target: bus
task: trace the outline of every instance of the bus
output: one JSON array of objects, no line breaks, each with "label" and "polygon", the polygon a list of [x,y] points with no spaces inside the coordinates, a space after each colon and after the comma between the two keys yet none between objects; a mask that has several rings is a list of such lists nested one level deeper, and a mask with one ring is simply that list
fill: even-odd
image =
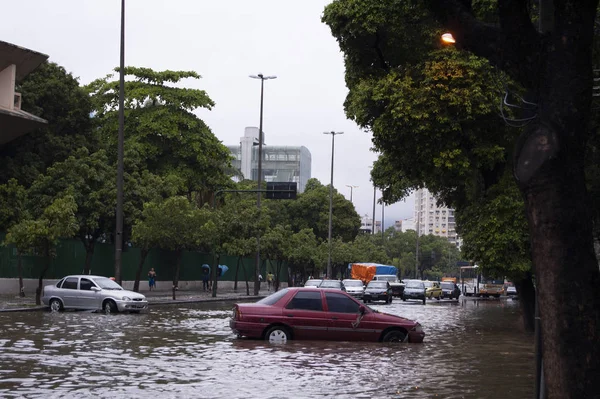
[{"label": "bus", "polygon": [[459,286],[463,295],[467,296],[484,297],[492,297],[499,298],[504,292],[504,279],[491,278],[483,275],[479,269],[479,266],[476,265],[472,266],[460,266],[460,282]]}]

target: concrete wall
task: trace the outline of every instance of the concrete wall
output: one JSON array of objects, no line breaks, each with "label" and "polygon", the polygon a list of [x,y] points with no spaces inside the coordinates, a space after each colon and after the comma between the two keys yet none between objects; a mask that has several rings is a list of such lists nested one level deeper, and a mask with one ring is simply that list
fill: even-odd
[{"label": "concrete wall", "polygon": [[0,108],[11,110],[14,108],[15,82],[16,71],[16,67],[13,63],[1,71],[0,72]]}]

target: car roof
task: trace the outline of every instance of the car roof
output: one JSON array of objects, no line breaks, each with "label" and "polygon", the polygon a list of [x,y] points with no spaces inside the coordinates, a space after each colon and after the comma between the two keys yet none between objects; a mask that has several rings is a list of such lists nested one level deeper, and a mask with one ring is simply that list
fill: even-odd
[{"label": "car roof", "polygon": [[92,275],[80,274],[78,275],[68,275],[61,278],[61,279],[66,278],[72,277],[81,278],[108,278],[108,277],[96,275]]}]

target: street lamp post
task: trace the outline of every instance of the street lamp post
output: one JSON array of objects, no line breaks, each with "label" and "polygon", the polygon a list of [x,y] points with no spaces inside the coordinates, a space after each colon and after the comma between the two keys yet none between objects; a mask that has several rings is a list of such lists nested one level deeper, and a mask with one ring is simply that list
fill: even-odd
[{"label": "street lamp post", "polygon": [[124,50],[125,20],[125,0],[121,0],[121,26],[120,49],[120,65],[119,74],[120,78],[119,89],[119,108],[118,113],[119,125],[118,130],[117,189],[116,220],[115,241],[115,281],[120,284],[122,283],[121,271],[122,267],[123,228],[123,191],[124,169]]},{"label": "street lamp post", "polygon": [[385,203],[383,201],[383,196],[382,198],[382,219],[381,224],[382,236],[382,240],[384,237],[384,213]]},{"label": "street lamp post", "polygon": [[[263,134],[263,109],[264,87],[264,81],[267,80],[276,78],[276,76],[265,76],[261,73],[254,75],[249,75],[250,78],[261,80],[260,112],[259,132],[258,155],[258,167],[257,180],[258,184],[257,207],[259,210],[259,219],[260,217],[261,200],[262,172],[262,156]],[[258,277],[260,273],[260,231],[257,236],[257,245],[256,260],[254,286],[254,295],[258,295],[259,291],[259,281]]]},{"label": "street lamp post", "polygon": [[351,190],[350,202],[351,201],[352,203],[353,199],[353,188],[357,188],[360,186],[346,185],[347,188],[348,186]]},{"label": "street lamp post", "polygon": [[373,203],[373,211],[372,230],[372,235],[376,234],[375,233],[375,223],[376,215],[375,217],[376,201],[376,186],[374,186]]},{"label": "street lamp post", "polygon": [[329,132],[324,132],[324,134],[330,134],[332,137],[332,144],[331,167],[330,194],[329,203],[329,216],[328,237],[329,251],[328,255],[327,272],[327,277],[332,279],[332,268],[331,264],[332,246],[332,220],[333,198],[333,181],[334,159],[334,150],[335,136],[343,134],[343,132],[336,132],[333,131]]}]

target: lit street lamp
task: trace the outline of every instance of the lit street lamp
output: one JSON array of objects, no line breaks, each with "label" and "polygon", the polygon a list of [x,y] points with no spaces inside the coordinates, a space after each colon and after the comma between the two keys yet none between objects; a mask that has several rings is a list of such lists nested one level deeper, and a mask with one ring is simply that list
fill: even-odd
[{"label": "lit street lamp", "polygon": [[352,203],[353,193],[353,188],[357,188],[360,186],[346,185],[347,188],[348,186],[351,190],[350,202],[351,201]]},{"label": "lit street lamp", "polygon": [[336,132],[332,131],[330,132],[324,132],[324,134],[328,134],[332,135],[332,144],[331,167],[330,195],[329,208],[329,222],[328,237],[329,249],[327,269],[327,277],[332,279],[332,268],[331,264],[332,246],[332,228],[333,190],[333,181],[334,159],[334,148],[335,136],[343,134],[343,132]]},{"label": "lit street lamp", "polygon": [[[257,207],[259,210],[259,216],[260,218],[261,199],[262,171],[262,156],[263,134],[263,109],[264,87],[264,81],[267,80],[276,78],[276,76],[264,76],[261,72],[257,75],[249,75],[250,78],[261,80],[260,114],[259,132],[258,155],[258,174],[257,178],[258,184]],[[260,232],[257,238],[257,243],[256,262],[254,284],[254,295],[258,295],[259,291],[259,281],[258,277],[260,273]]]}]

